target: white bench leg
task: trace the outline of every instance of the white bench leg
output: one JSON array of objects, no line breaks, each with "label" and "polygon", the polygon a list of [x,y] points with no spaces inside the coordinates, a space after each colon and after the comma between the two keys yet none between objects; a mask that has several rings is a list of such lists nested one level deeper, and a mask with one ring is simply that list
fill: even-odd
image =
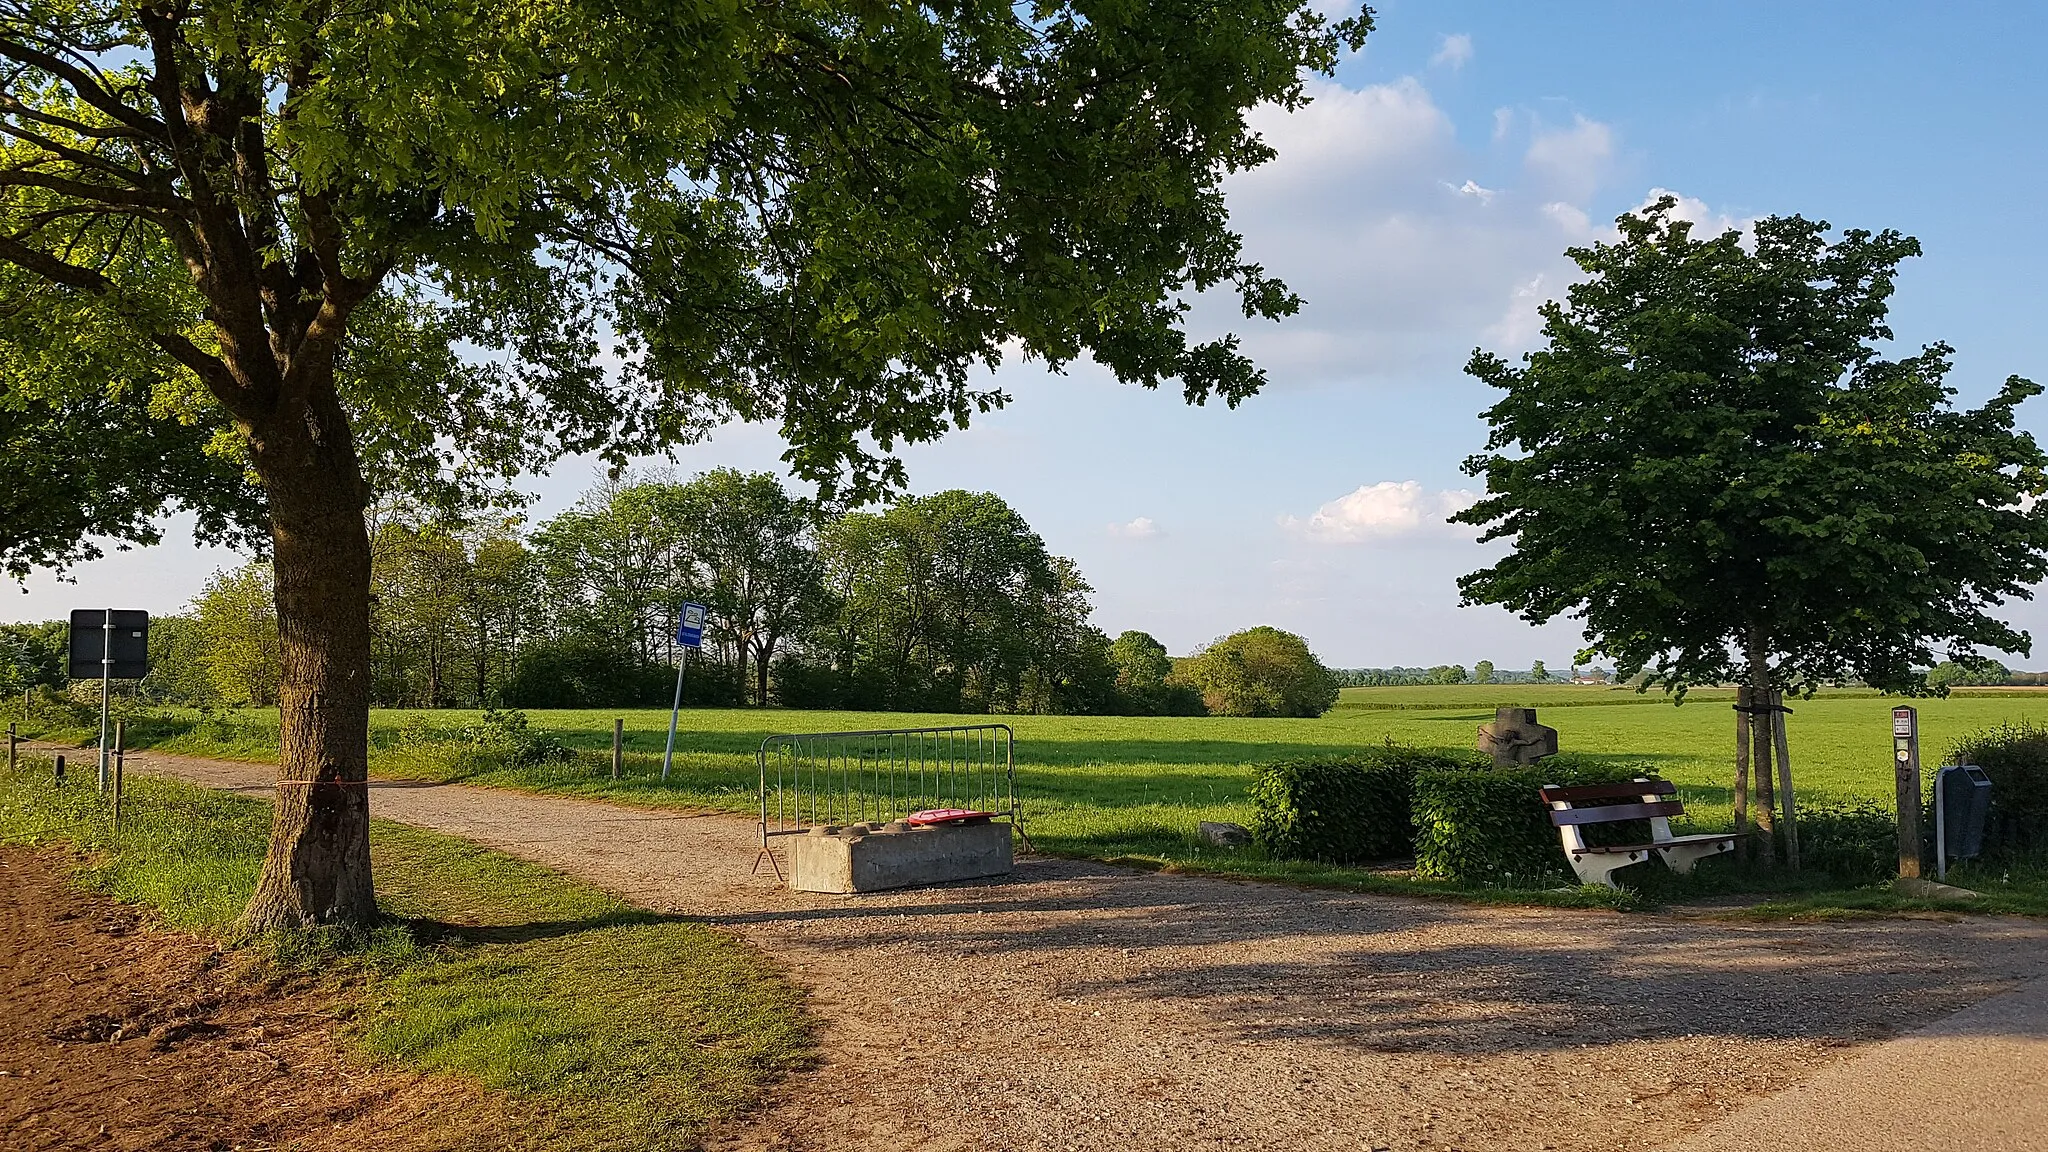
[{"label": "white bench leg", "polygon": [[1605,853],[1594,853],[1570,856],[1574,869],[1581,883],[1585,885],[1596,885],[1614,888],[1620,887],[1612,880],[1612,872],[1648,859],[1648,852],[1632,852],[1627,854]]},{"label": "white bench leg", "polygon": [[1734,841],[1721,841],[1716,843],[1673,846],[1658,849],[1668,867],[1676,874],[1685,875],[1692,873],[1698,860],[1734,850]]}]

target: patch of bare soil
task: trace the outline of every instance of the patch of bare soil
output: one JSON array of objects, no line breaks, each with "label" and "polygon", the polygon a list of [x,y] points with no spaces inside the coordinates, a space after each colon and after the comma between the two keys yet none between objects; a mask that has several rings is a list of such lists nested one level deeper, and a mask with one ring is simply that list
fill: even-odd
[{"label": "patch of bare soil", "polygon": [[336,989],[311,979],[260,982],[201,939],[155,928],[134,908],[81,891],[64,881],[67,859],[55,853],[0,847],[0,1149],[13,1152],[85,1149],[162,1152],[376,1147],[382,1152],[489,1146],[504,1120],[481,1094],[444,1080],[375,1069],[345,1054],[334,1039]]}]

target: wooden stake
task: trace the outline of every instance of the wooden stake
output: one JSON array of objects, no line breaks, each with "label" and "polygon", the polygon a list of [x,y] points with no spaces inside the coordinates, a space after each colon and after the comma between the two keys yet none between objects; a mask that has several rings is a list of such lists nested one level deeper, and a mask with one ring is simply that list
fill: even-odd
[{"label": "wooden stake", "polygon": [[[1775,793],[1772,775],[1774,741],[1772,735],[1774,714],[1764,709],[1750,713],[1756,803],[1752,813],[1759,833],[1757,849],[1759,862],[1767,866],[1775,863]],[[1767,691],[1753,696],[1753,708],[1766,709],[1773,694]]]},{"label": "wooden stake", "polygon": [[11,721],[8,726],[7,737],[7,768],[10,776],[17,770],[17,725]]},{"label": "wooden stake", "polygon": [[1747,838],[1750,761],[1750,714],[1747,710],[1751,705],[1751,689],[1738,686],[1736,699],[1735,772],[1733,793],[1734,815],[1734,829],[1739,838],[1737,851],[1747,855],[1748,849]]},{"label": "wooden stake", "polygon": [[1783,707],[1783,692],[1772,692],[1772,723],[1777,761],[1778,788],[1786,862],[1789,869],[1796,872],[1801,868],[1797,835],[1796,808],[1786,724],[1787,711]]},{"label": "wooden stake", "polygon": [[623,757],[623,718],[615,718],[612,748],[612,758],[611,771],[612,779],[617,780],[621,778]]},{"label": "wooden stake", "polygon": [[66,773],[66,757],[60,754],[55,757],[54,770],[54,778],[56,783],[60,785],[64,782]]}]

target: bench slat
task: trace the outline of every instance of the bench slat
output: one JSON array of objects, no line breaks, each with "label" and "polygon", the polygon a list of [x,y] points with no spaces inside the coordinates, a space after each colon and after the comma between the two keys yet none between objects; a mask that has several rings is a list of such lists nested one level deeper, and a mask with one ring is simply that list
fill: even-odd
[{"label": "bench slat", "polygon": [[1646,795],[1675,795],[1676,787],[1671,781],[1658,779],[1619,783],[1565,787],[1546,785],[1539,790],[1545,802],[1562,801],[1573,803],[1594,800],[1634,799]]},{"label": "bench slat", "polygon": [[1575,852],[1585,855],[1610,854],[1623,854],[1714,842],[1726,842],[1740,839],[1734,833],[1724,834],[1705,834],[1680,836],[1664,841],[1655,841],[1628,845],[1606,846],[1588,846]]},{"label": "bench slat", "polygon": [[1550,815],[1553,825],[1561,827],[1607,823],[1631,820],[1683,815],[1683,803],[1672,800],[1651,803],[1617,804],[1560,810],[1551,808]]}]

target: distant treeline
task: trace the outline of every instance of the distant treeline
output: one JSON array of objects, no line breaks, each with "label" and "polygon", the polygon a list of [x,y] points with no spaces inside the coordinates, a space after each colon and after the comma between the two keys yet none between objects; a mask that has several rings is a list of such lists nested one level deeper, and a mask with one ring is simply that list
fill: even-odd
[{"label": "distant treeline", "polygon": [[[385,509],[373,515],[372,700],[377,706],[550,708],[666,706],[682,654],[673,637],[680,604],[699,601],[710,609],[703,650],[689,661],[685,703],[950,712],[1145,714],[1319,715],[1335,702],[1338,682],[1297,636],[1269,628],[1250,628],[1178,659],[1143,631],[1112,638],[1090,623],[1092,590],[1071,560],[1053,555],[1021,516],[993,494],[952,491],[898,501],[878,511],[835,512],[789,494],[770,475],[718,470],[686,481],[659,475],[601,485],[568,511],[525,533],[516,521],[451,526]],[[185,613],[152,622],[152,672],[138,694],[162,703],[223,707],[272,705],[279,689],[279,649],[271,570],[260,560],[217,575]],[[63,687],[65,624],[0,626],[0,688]]]},{"label": "distant treeline", "polygon": [[[1338,669],[1334,673],[1345,687],[1371,687],[1462,684],[1546,683],[1557,682],[1561,679],[1548,671],[1544,661],[1535,661],[1527,671],[1500,670],[1490,661],[1481,660],[1469,672],[1461,665],[1446,665],[1430,667],[1405,667]],[[1583,673],[1576,667],[1563,679],[1569,681],[1583,678],[1605,681],[1608,677],[1606,670],[1594,669]]]}]

